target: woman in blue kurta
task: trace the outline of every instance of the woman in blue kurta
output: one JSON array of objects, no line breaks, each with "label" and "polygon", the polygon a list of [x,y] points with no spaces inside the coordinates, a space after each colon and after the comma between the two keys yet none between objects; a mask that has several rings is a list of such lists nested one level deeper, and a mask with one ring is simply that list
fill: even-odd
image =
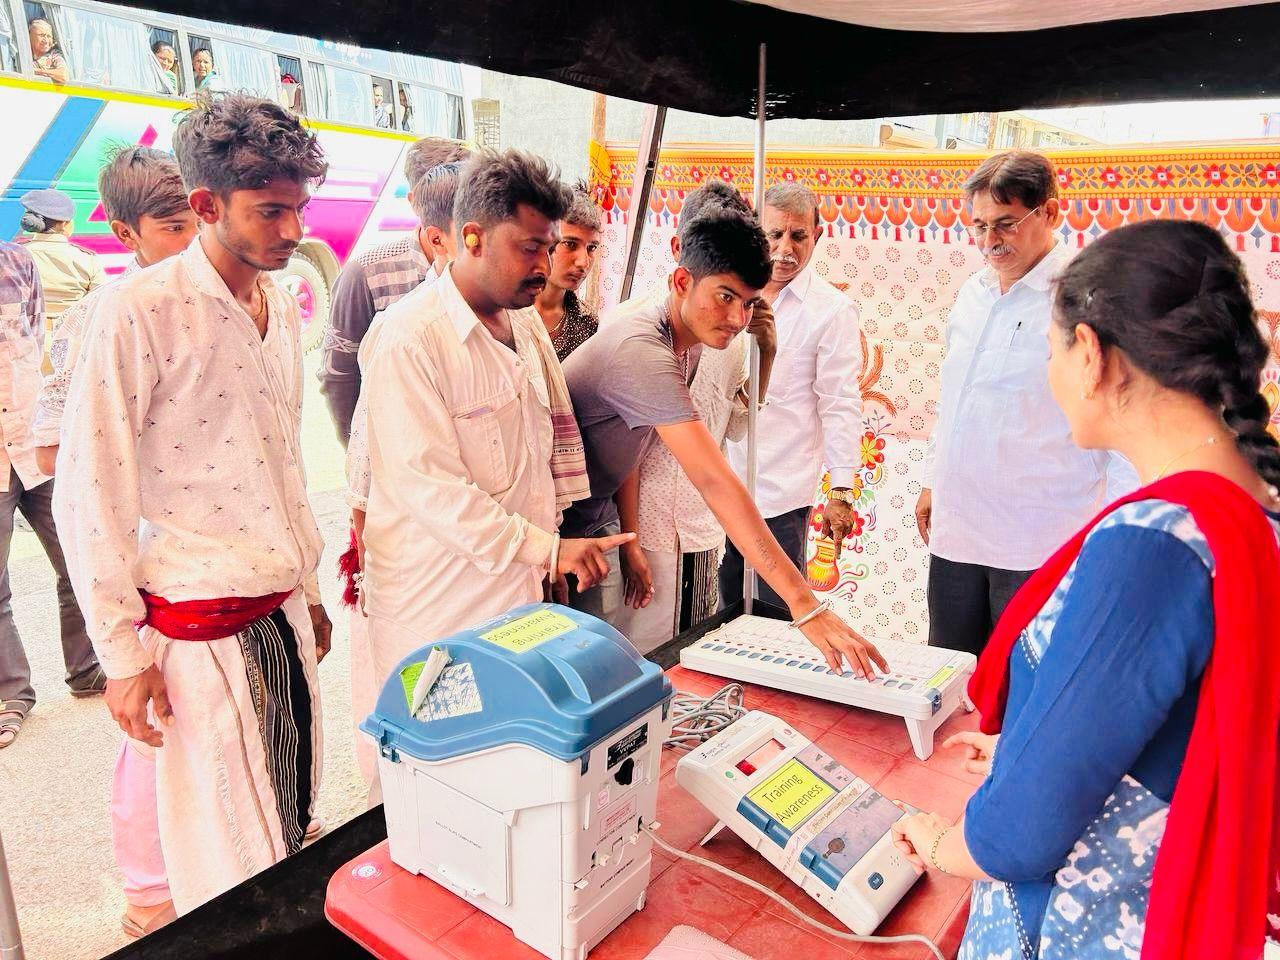
[{"label": "woman in blue kurta", "polygon": [[[988,773],[956,826],[930,813],[904,819],[895,829],[901,847],[919,864],[976,880],[970,918],[960,954],[962,960],[1146,959],[1143,948],[1155,864],[1198,716],[1205,670],[1215,647],[1215,555],[1187,505],[1146,497],[1113,510],[1083,537],[1050,597],[1011,642],[1001,735],[962,734],[948,742],[969,747],[972,768]],[[1243,561],[1280,568],[1273,538],[1280,534],[1280,448],[1267,430],[1270,411],[1258,388],[1269,350],[1258,329],[1242,267],[1215,230],[1192,222],[1155,221],[1117,230],[1083,251],[1058,280],[1047,377],[1080,447],[1118,450],[1130,460],[1146,483],[1193,469],[1227,479],[1265,511],[1261,551]],[[1261,825],[1241,821],[1240,830],[1257,829],[1257,855],[1265,869],[1276,829],[1272,792]],[[1273,789],[1277,712],[1272,704],[1258,736]],[[1260,957],[1264,922],[1260,908],[1243,953],[1225,944],[1217,956]],[[1257,683],[1249,664],[1240,664],[1239,684]],[[1274,645],[1274,625],[1250,642]],[[1280,916],[1266,917],[1271,938],[1280,933]]]}]

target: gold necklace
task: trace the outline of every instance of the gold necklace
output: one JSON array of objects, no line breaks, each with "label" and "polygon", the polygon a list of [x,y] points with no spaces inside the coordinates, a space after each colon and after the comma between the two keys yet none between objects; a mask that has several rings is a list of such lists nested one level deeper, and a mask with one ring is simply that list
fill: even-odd
[{"label": "gold necklace", "polygon": [[255,325],[259,325],[267,311],[267,299],[259,279],[256,283],[256,288],[259,294],[260,302],[259,307],[253,318]]},{"label": "gold necklace", "polygon": [[1192,448],[1176,456],[1167,462],[1163,468],[1156,474],[1155,481],[1163,478],[1170,467],[1174,464],[1202,448],[1217,443],[1220,437],[1215,435],[1211,437]]}]

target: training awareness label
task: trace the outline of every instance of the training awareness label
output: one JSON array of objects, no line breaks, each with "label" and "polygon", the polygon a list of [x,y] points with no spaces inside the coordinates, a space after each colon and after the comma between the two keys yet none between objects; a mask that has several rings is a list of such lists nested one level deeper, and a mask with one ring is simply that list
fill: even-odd
[{"label": "training awareness label", "polygon": [[763,810],[785,830],[794,831],[834,795],[836,791],[807,767],[793,758],[761,785],[747,794],[747,798]]},{"label": "training awareness label", "polygon": [[[413,718],[423,722],[438,720],[480,712],[483,708],[483,702],[470,663],[463,662],[449,665],[437,680],[428,697]],[[400,676],[407,702],[411,707],[413,689],[426,663],[420,662],[408,666],[401,671]]]},{"label": "training awareness label", "polygon": [[505,624],[480,635],[485,641],[515,653],[523,653],[533,649],[548,641],[576,629],[577,624],[564,615],[551,610],[540,610]]}]

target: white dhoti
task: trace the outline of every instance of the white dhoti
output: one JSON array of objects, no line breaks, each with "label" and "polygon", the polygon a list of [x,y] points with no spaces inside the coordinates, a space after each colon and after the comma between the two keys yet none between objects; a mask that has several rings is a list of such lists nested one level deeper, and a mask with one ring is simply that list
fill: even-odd
[{"label": "white dhoti", "polygon": [[314,635],[304,595],[299,589],[272,615],[259,619],[235,636],[209,641],[173,640],[148,627],[140,637],[162,672],[173,709],[173,725],[160,727],[165,741],[157,752],[156,769],[158,820],[163,854],[176,911],[184,914],[298,850],[309,822],[320,778],[322,746]]}]

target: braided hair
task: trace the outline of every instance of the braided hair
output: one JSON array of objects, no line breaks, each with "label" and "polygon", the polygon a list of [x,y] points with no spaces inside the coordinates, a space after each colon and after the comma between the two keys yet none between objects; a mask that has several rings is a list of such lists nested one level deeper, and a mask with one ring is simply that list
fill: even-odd
[{"label": "braided hair", "polygon": [[1068,265],[1056,285],[1054,317],[1067,334],[1082,322],[1094,329],[1102,346],[1119,348],[1135,366],[1166,388],[1189,394],[1221,413],[1226,424],[1235,433],[1237,447],[1267,483],[1280,486],[1280,445],[1268,430],[1270,408],[1260,391],[1261,375],[1270,351],[1260,331],[1242,264],[1216,230],[1196,221],[1159,219],[1119,228],[1087,247]]}]

